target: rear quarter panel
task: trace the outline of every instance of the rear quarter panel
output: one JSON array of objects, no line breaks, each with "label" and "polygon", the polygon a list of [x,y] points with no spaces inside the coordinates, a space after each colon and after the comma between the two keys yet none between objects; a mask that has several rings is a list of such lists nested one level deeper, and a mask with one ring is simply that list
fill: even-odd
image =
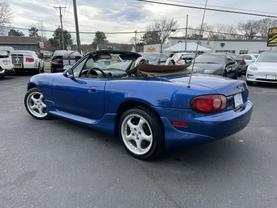
[{"label": "rear quarter panel", "polygon": [[141,102],[149,106],[155,107],[174,108],[185,109],[190,108],[191,104],[191,99],[196,96],[204,94],[211,94],[215,93],[215,91],[206,87],[192,85],[190,89],[184,85],[178,85],[178,84],[165,81],[155,80],[149,80],[145,79],[137,80],[128,79],[124,80],[111,80],[107,81],[106,86],[106,113],[114,113],[122,103],[129,101],[136,101]]}]

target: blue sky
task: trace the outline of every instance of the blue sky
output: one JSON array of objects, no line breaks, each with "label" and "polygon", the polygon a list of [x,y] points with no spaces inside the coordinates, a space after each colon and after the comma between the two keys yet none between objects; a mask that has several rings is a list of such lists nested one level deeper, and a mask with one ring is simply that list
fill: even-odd
[{"label": "blue sky", "polygon": [[[199,26],[201,19],[202,11],[198,10],[157,5],[144,3],[133,0],[77,0],[80,26],[80,31],[124,31],[145,30],[146,26],[153,21],[162,17],[168,17],[175,18],[178,22],[179,27],[184,27],[186,14],[189,14],[189,26]],[[58,11],[52,7],[60,5],[68,7],[63,11],[64,19],[64,28],[74,32],[74,22],[73,15],[72,0],[9,0],[13,16],[11,25],[21,27],[39,26],[42,25],[46,29],[53,30],[59,26],[59,22]],[[276,14],[277,0],[269,0],[265,1],[257,0],[209,0],[208,6],[213,7],[219,7],[234,8],[244,10],[254,10],[260,13],[267,13]],[[239,22],[254,19],[262,19],[257,17],[231,14],[220,13],[208,11],[206,17],[205,22],[212,25],[221,24],[231,24],[235,25]],[[160,1],[203,6],[205,0],[158,0]],[[131,35],[111,35],[107,38],[111,41],[124,42],[126,43],[130,41]],[[94,35],[81,35],[81,42],[88,43],[92,41]],[[49,37],[50,33],[43,34]],[[181,32],[176,35],[182,35]]]}]

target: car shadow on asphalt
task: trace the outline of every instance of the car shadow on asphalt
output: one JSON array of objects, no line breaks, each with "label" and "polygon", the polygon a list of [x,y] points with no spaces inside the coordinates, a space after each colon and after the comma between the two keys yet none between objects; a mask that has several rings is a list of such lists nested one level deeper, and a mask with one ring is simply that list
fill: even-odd
[{"label": "car shadow on asphalt", "polygon": [[[165,164],[171,163],[175,164],[179,162],[191,163],[195,164],[211,164],[215,165],[217,163],[221,165],[236,160],[235,158],[242,157],[249,151],[244,151],[247,146],[240,142],[241,141],[240,135],[236,135],[224,139],[213,142],[206,143],[202,143],[190,145],[185,145],[180,148],[176,149],[176,148],[164,154],[160,157],[156,159],[150,161],[150,163],[162,164],[167,163]],[[59,128],[64,128],[68,131],[69,129],[72,133],[80,135],[77,138],[87,140],[87,137],[91,139],[89,143],[92,145],[92,150],[94,147],[94,142],[97,141],[97,145],[105,146],[108,145],[114,149],[115,154],[119,153],[120,155],[125,154],[130,157],[123,147],[123,145],[120,140],[119,137],[115,136],[78,124],[68,121],[60,119],[54,119],[55,125],[59,125]]]},{"label": "car shadow on asphalt", "polygon": [[248,86],[251,86],[253,88],[268,88],[277,89],[277,83],[251,83],[253,84],[248,84]]},{"label": "car shadow on asphalt", "polygon": [[0,78],[0,82],[14,79],[16,77],[12,76],[7,76]]}]

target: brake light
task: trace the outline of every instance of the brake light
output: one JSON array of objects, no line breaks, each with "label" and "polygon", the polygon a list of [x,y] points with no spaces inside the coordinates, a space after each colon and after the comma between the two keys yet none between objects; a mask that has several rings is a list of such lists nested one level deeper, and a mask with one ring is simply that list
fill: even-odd
[{"label": "brake light", "polygon": [[26,62],[34,62],[34,58],[28,57],[26,58]]},{"label": "brake light", "polygon": [[227,105],[227,99],[225,96],[221,95],[209,95],[205,96],[202,96],[194,98],[192,102],[192,108],[200,112],[207,113],[217,112],[221,111],[225,109]]},{"label": "brake light", "polygon": [[246,64],[245,60],[240,60],[240,65],[246,65]]}]

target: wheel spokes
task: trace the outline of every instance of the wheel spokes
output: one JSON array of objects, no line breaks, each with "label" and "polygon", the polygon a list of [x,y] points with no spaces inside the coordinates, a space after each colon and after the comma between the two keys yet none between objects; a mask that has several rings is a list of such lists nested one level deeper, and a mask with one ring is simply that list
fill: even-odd
[{"label": "wheel spokes", "polygon": [[34,96],[33,94],[31,97],[31,100],[35,103],[38,101]]},{"label": "wheel spokes", "polygon": [[136,152],[138,154],[142,154],[148,151],[150,148],[152,144],[152,140],[153,138],[151,129],[147,121],[142,117],[138,115],[131,115],[127,120],[126,118],[125,129],[125,139],[127,143],[127,147],[128,145],[132,151]]},{"label": "wheel spokes", "polygon": [[143,131],[141,134],[141,139],[147,141],[147,142],[151,142],[152,138],[152,135],[148,135]]},{"label": "wheel spokes", "polygon": [[34,92],[36,93],[31,94],[28,101],[28,107],[32,114],[37,117],[43,117],[47,115],[46,111],[45,110],[47,106],[46,105],[44,102],[44,98],[43,94],[39,92]]},{"label": "wheel spokes", "polygon": [[129,119],[127,123],[127,124],[131,131],[135,129],[137,126],[136,125],[132,123],[132,119]]}]

